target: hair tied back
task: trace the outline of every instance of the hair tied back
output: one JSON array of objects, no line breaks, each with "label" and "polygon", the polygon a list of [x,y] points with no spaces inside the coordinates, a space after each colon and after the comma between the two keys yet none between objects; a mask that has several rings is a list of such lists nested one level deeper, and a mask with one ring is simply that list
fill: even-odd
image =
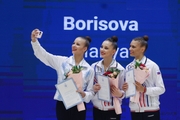
[{"label": "hair tied back", "polygon": [[112,36],[111,38],[113,42],[117,42],[118,41],[118,37],[116,36]]},{"label": "hair tied back", "polygon": [[85,36],[85,39],[89,41],[90,44],[91,42],[91,38],[89,36]]},{"label": "hair tied back", "polygon": [[149,40],[149,37],[146,35],[144,35],[143,38],[146,42],[147,41]]}]

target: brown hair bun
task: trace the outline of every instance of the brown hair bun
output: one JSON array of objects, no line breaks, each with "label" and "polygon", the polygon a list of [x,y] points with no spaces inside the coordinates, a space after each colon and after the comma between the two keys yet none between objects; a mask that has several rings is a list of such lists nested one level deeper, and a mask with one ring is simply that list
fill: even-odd
[{"label": "brown hair bun", "polygon": [[146,42],[147,41],[149,40],[149,37],[146,35],[144,35],[143,38]]},{"label": "brown hair bun", "polygon": [[111,38],[113,42],[117,42],[118,41],[118,37],[116,36],[112,36]]},{"label": "brown hair bun", "polygon": [[89,36],[85,36],[85,37],[89,42],[90,44],[91,42],[91,38]]}]

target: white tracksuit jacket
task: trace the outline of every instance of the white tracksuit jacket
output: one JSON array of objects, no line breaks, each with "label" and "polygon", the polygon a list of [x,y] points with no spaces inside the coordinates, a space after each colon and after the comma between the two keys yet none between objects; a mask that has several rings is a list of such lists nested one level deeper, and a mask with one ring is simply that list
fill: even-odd
[{"label": "white tracksuit jacket", "polygon": [[[73,67],[71,66],[75,66],[75,61],[73,56],[68,57],[53,55],[47,52],[40,44],[37,39],[36,43],[31,41],[32,47],[34,51],[35,56],[42,62],[46,65],[56,70],[58,78],[57,79],[57,83],[61,83],[65,78],[65,73],[66,73]],[[82,73],[83,79],[83,90],[85,90],[86,96],[83,98],[84,102],[88,103],[92,98],[94,95],[93,89],[94,71],[88,63],[83,59],[80,63],[79,65],[83,67]],[[62,101],[62,98],[57,90],[56,91],[54,98],[55,100]]]},{"label": "white tracksuit jacket", "polygon": [[[99,109],[103,111],[106,111],[110,109],[114,109],[112,98],[111,96],[111,102],[106,102],[98,99],[97,94],[96,94],[92,100],[93,106],[94,106]],[[118,84],[119,82],[119,88],[123,93],[124,94],[124,91],[122,90],[122,86],[124,82],[124,78],[125,70],[116,60],[113,60],[110,65],[107,69],[112,67],[116,67],[118,69],[122,71],[119,73],[119,77],[118,80],[119,78]],[[106,73],[105,72],[102,62],[104,60],[100,60],[102,61],[99,61],[95,63],[94,62],[91,66],[94,70],[95,71],[95,75],[99,74],[102,75],[104,74],[102,73]],[[122,103],[122,99],[124,98],[124,95],[123,96],[122,98],[119,98],[120,104]],[[121,107],[120,105],[119,107]]]},{"label": "white tracksuit jacket", "polygon": [[[145,56],[144,56],[141,61],[150,71],[150,75],[149,76],[143,84],[146,88],[147,89],[145,93],[140,93],[139,103],[135,103],[130,101],[129,106],[132,112],[142,112],[151,111],[155,111],[160,109],[159,107],[160,103],[159,100],[159,96],[165,92],[165,89],[161,73],[159,68],[157,64],[152,61]],[[126,70],[134,69],[135,60],[126,66]]]}]

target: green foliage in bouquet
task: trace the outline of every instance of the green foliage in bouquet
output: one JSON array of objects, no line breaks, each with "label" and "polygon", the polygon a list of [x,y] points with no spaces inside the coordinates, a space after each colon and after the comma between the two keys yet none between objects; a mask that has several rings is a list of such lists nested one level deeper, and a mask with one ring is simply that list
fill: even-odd
[{"label": "green foliage in bouquet", "polygon": [[82,66],[73,66],[71,70],[72,70],[72,73],[80,73],[83,68]]},{"label": "green foliage in bouquet", "polygon": [[135,68],[136,70],[138,66],[140,69],[146,68],[144,67],[147,67],[138,60],[136,60],[135,63]]}]

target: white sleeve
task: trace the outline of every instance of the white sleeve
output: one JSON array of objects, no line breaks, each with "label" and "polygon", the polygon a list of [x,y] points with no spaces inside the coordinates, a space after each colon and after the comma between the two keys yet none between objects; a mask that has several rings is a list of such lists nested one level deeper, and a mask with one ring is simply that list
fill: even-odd
[{"label": "white sleeve", "polygon": [[51,67],[52,68],[56,70],[58,70],[59,66],[62,64],[63,60],[66,60],[64,59],[68,57],[66,57],[53,55],[49,53],[42,47],[38,41],[38,40],[35,42],[33,42],[31,41],[32,46],[34,53],[35,56],[42,62],[46,65]]},{"label": "white sleeve", "polygon": [[90,70],[91,71],[89,71],[87,79],[88,79],[87,86],[85,93],[86,95],[83,99],[86,103],[90,102],[90,101],[94,96],[93,86],[94,80],[94,71],[91,67]]},{"label": "white sleeve", "polygon": [[161,73],[159,67],[155,64],[152,69],[151,71],[152,77],[153,82],[154,80],[154,86],[147,86],[146,88],[146,92],[144,93],[150,96],[158,96],[164,93],[165,91],[165,89]]}]

